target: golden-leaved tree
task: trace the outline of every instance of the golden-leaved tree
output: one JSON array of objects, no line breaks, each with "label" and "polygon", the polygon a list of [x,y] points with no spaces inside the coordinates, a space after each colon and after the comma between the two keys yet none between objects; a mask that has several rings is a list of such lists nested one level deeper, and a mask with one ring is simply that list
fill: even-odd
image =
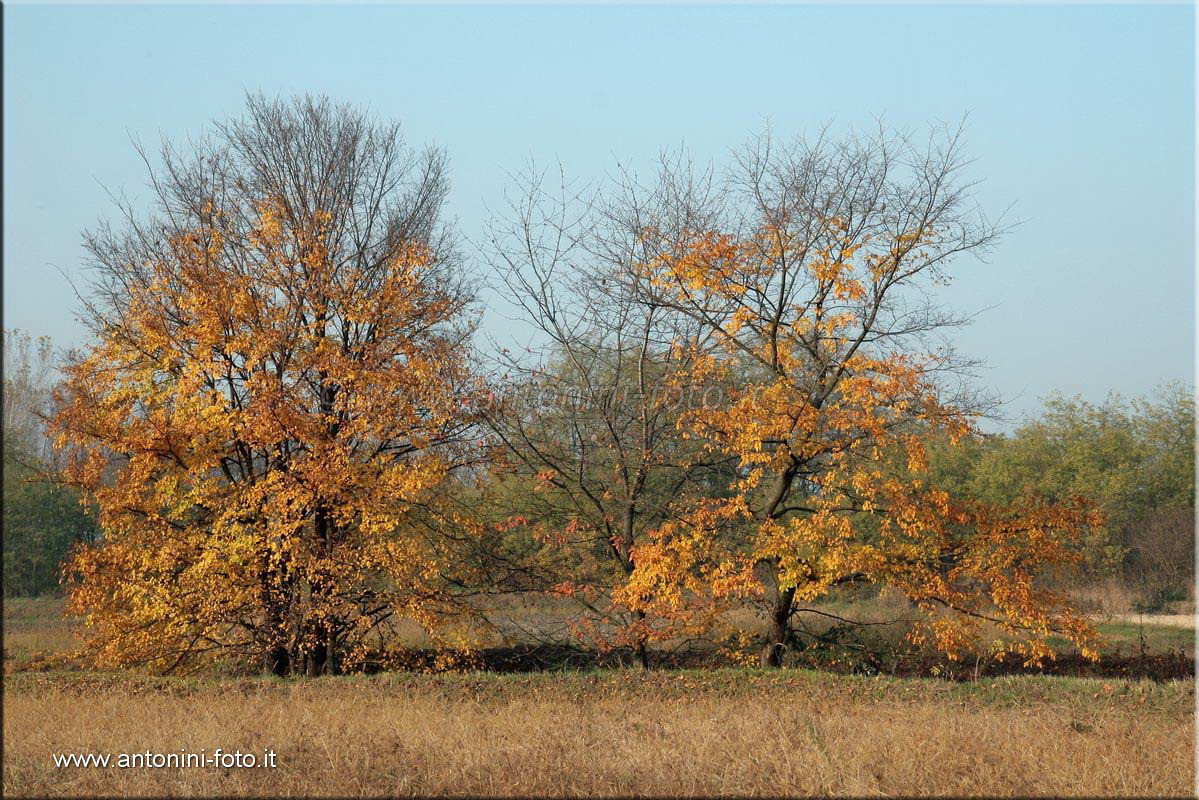
[{"label": "golden-leaved tree", "polygon": [[396,127],[379,125],[351,109],[308,98],[280,102],[250,96],[247,116],[222,125],[187,158],[164,147],[163,168],[154,174],[158,212],[147,222],[130,213],[120,233],[106,227],[87,238],[98,277],[87,306],[96,341],[67,365],[52,426],[69,457],[63,479],[83,488],[99,508],[103,539],[77,551],[68,567],[71,609],[86,618],[90,646],[102,664],[141,664],[166,671],[231,652],[254,656],[270,673],[311,675],[351,668],[402,617],[433,627],[441,613],[454,609],[455,548],[472,530],[446,501],[456,470],[474,459],[471,432],[480,397],[468,362],[469,296],[455,276],[454,251],[437,221],[445,189],[443,158],[435,150],[417,156],[403,146]]},{"label": "golden-leaved tree", "polygon": [[976,214],[960,172],[958,134],[935,135],[919,147],[906,137],[882,133],[873,137],[781,146],[765,137],[745,150],[727,184],[728,214],[722,228],[694,228],[627,276],[648,303],[703,324],[723,345],[696,356],[692,382],[702,378],[733,387],[725,402],[692,409],[679,424],[715,453],[736,456],[739,466],[737,489],[727,497],[704,499],[658,528],[633,550],[637,569],[617,597],[633,608],[683,620],[720,611],[748,597],[765,601],[769,622],[760,657],[764,666],[780,664],[793,617],[840,585],[865,584],[901,590],[924,615],[917,632],[954,657],[980,644],[993,651],[1017,651],[1032,661],[1050,654],[1049,637],[1057,631],[1092,653],[1093,630],[1043,578],[1078,561],[1079,535],[1097,519],[1080,501],[1049,504],[1034,497],[1001,507],[953,496],[932,482],[920,434],[937,429],[956,442],[971,435],[980,403],[956,380],[970,369],[937,333],[959,321],[934,306],[930,295],[954,257],[984,249],[1000,231]]}]

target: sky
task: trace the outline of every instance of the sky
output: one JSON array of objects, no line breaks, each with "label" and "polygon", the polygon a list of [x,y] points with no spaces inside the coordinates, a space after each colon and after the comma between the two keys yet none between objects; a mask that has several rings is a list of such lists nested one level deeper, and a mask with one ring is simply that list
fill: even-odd
[{"label": "sky", "polygon": [[[145,199],[146,170],[132,142],[185,141],[212,121],[239,114],[247,90],[274,94],[323,93],[401,122],[409,143],[444,146],[450,158],[453,185],[449,210],[466,238],[477,239],[511,177],[532,159],[587,180],[648,163],[664,148],[684,147],[701,162],[726,163],[730,150],[768,125],[782,136],[873,125],[875,118],[914,130],[967,117],[965,142],[982,207],[1020,221],[985,260],[960,261],[942,300],[957,312],[980,312],[973,325],[954,334],[960,350],[985,362],[979,383],[1007,398],[1005,428],[1032,413],[1053,392],[1101,401],[1111,392],[1143,396],[1166,380],[1194,381],[1194,12],[1190,6],[791,6],[735,7],[563,6],[96,6],[23,4],[4,7],[3,326],[49,336],[61,347],[86,344],[72,285],[85,282],[80,233],[116,212],[110,193]],[[499,332],[512,324],[495,311],[485,313],[484,328]]]}]

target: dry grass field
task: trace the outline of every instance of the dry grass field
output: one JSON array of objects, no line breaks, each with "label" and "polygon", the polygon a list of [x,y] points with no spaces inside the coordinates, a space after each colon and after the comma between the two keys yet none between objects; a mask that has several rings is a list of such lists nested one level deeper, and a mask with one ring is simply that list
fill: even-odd
[{"label": "dry grass field", "polygon": [[[137,674],[72,671],[60,653],[73,642],[56,600],[23,600],[5,603],[3,791],[6,796],[447,796],[713,796],[847,795],[1194,796],[1194,680],[1162,681],[1020,675],[957,683],[935,679],[853,676],[794,669],[769,672],[742,669],[436,674],[396,673],[289,681],[231,676],[156,678]],[[276,767],[55,767],[54,754],[213,753],[217,750],[276,754]],[[1113,647],[1192,648],[1194,630],[1115,621],[1105,625]]]},{"label": "dry grass field", "polygon": [[[1193,681],[1158,683],[1022,676],[959,684],[928,680],[841,676],[789,670],[773,674],[742,670],[646,672],[619,670],[598,673],[357,676],[292,682],[258,679],[168,679],[81,673],[21,673],[5,676],[3,789],[6,796],[335,795],[673,796],[896,795],[1189,796],[1194,787]],[[277,768],[54,768],[51,754],[203,751],[277,752]]]}]

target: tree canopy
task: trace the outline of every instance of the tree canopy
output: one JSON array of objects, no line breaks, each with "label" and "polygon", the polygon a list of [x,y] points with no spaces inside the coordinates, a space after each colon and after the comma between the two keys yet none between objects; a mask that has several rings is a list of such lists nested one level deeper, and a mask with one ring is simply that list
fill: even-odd
[{"label": "tree canopy", "polygon": [[395,128],[374,124],[358,112],[317,101],[277,102],[251,97],[247,117],[218,127],[216,140],[185,162],[168,150],[157,178],[161,203],[155,226],[132,224],[123,236],[100,234],[90,240],[98,275],[98,301],[90,307],[97,342],[66,366],[54,429],[70,456],[62,475],[96,501],[106,537],[73,558],[71,608],[89,614],[93,645],[103,661],[173,668],[205,653],[238,650],[261,655],[271,672],[331,672],[362,658],[367,639],[399,614],[428,620],[449,604],[447,540],[440,537],[438,492],[473,455],[470,431],[477,398],[469,361],[469,295],[454,274],[453,254],[436,222],[443,191],[441,158],[433,151],[418,159],[404,151]]}]

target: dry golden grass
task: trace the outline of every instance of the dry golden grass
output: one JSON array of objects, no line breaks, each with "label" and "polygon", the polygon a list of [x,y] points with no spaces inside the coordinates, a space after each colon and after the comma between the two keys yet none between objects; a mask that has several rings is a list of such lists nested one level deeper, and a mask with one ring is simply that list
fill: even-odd
[{"label": "dry golden grass", "polygon": [[74,649],[78,644],[75,635],[76,622],[63,617],[63,599],[55,597],[17,598],[5,599],[3,605],[3,642],[6,661],[24,661]]},{"label": "dry golden grass", "polygon": [[[1194,781],[1194,681],[1154,684],[1027,676],[960,685],[928,680],[844,677],[796,671],[627,672],[496,675],[393,675],[296,681],[138,678],[126,675],[24,673],[5,677],[3,790],[7,796],[30,795],[574,795],[1087,795],[1192,795]],[[51,753],[200,750],[277,751],[278,769],[55,769]]]},{"label": "dry golden grass", "polygon": [[[932,680],[848,677],[790,670],[773,673],[739,670],[428,676],[400,673],[291,682],[230,678],[156,679],[129,674],[29,672],[54,668],[73,641],[59,601],[40,599],[5,603],[5,677],[3,790],[8,796],[53,795],[368,795],[899,795],[1193,795],[1194,681],[1161,684],[1026,676],[957,684]],[[278,753],[278,769],[144,769],[54,768],[52,753],[196,752],[218,748],[259,753],[269,747]],[[1193,643],[1193,630],[1108,623],[1104,627],[1116,643],[1143,635],[1177,646]],[[858,617],[887,615],[894,608],[851,608]]]}]

